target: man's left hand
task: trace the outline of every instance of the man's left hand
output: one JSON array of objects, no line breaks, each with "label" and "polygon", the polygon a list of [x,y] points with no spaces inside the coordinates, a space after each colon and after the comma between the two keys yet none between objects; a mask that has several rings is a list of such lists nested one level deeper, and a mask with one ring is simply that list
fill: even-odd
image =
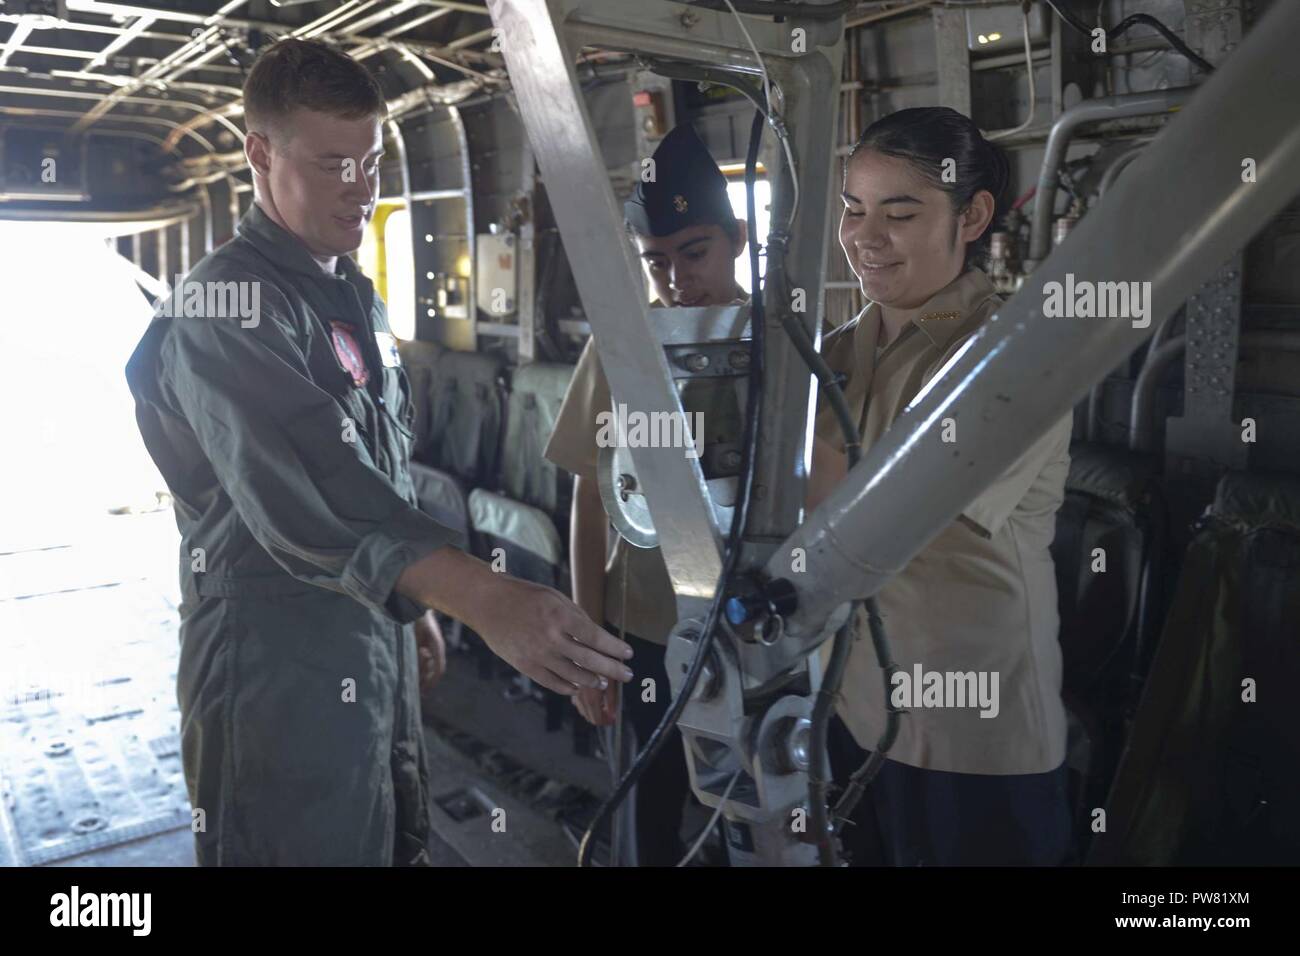
[{"label": "man's left hand", "polygon": [[426,693],[434,687],[446,671],[446,652],[444,639],[433,611],[429,611],[413,623],[419,661],[420,685],[420,693]]}]

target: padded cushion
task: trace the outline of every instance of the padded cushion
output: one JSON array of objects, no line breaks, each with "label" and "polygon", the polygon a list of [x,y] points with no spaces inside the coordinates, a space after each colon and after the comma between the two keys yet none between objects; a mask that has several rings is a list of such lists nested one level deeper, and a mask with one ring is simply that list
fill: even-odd
[{"label": "padded cushion", "polygon": [[1284,525],[1300,530],[1300,477],[1287,475],[1242,473],[1233,472],[1226,475],[1220,480],[1212,507],[1212,514],[1222,519],[1240,521],[1255,525]]},{"label": "padded cushion", "polygon": [[447,351],[439,360],[432,389],[431,432],[427,459],[437,467],[473,484],[496,485],[504,412],[504,362],[497,356],[479,353]]},{"label": "padded cushion", "polygon": [[1295,477],[1233,474],[1222,479],[1214,503],[1192,543],[1109,804],[1110,825],[1095,846],[1091,862],[1128,865],[1252,865],[1293,863],[1300,854],[1300,701],[1295,691],[1300,681],[1300,525],[1293,521],[1300,498],[1300,482]]},{"label": "padded cushion", "polygon": [[563,548],[560,536],[551,517],[536,508],[483,489],[474,489],[468,497],[472,529],[478,534],[491,536],[519,547],[552,566],[560,566],[563,562]]},{"label": "padded cushion", "polygon": [[[1076,698],[1089,692],[1126,640],[1133,636],[1137,619],[1143,567],[1152,527],[1152,510],[1157,507],[1156,465],[1152,459],[1125,451],[1080,443],[1071,448],[1071,463],[1064,502],[1057,514],[1057,532],[1051,549],[1057,572],[1066,693]],[[1093,568],[1104,560],[1105,573]]]},{"label": "padded cushion", "polygon": [[413,462],[410,467],[412,480],[420,508],[440,523],[457,530],[468,539],[469,527],[468,504],[464,488],[453,475]]},{"label": "padded cushion", "polygon": [[573,366],[550,363],[534,363],[518,368],[514,373],[508,405],[505,445],[502,466],[502,487],[509,496],[554,515],[562,510],[568,496],[565,492],[566,474],[544,457],[544,450],[553,430],[574,370]]},{"label": "padded cushion", "polygon": [[415,411],[414,432],[416,437],[413,454],[423,458],[431,435],[433,387],[438,360],[445,350],[439,345],[428,341],[402,341],[399,347],[401,359],[411,385],[411,399]]}]

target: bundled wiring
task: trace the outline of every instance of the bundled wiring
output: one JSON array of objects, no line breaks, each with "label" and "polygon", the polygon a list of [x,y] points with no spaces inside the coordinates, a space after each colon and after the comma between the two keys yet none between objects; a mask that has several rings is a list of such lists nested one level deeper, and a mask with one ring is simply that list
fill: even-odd
[{"label": "bundled wiring", "polygon": [[[1135,25],[1147,25],[1156,30],[1174,49],[1206,74],[1214,72],[1214,67],[1188,47],[1184,41],[1155,17],[1144,13],[1137,13],[1127,17],[1114,27],[1104,32],[1107,41],[1117,39]],[[1090,37],[1093,31],[1075,15],[1062,8],[1059,0],[1044,0],[1057,16],[1076,31]]]},{"label": "bundled wiring", "polygon": [[762,74],[764,94],[767,105],[766,119],[772,127],[784,151],[789,170],[793,194],[790,214],[785,229],[781,231],[781,236],[787,236],[795,218],[799,204],[799,179],[791,142],[783,120],[773,100],[770,79],[765,60],[759,52],[735,5],[735,0],[723,0],[731,10],[744,37],[749,45]]}]

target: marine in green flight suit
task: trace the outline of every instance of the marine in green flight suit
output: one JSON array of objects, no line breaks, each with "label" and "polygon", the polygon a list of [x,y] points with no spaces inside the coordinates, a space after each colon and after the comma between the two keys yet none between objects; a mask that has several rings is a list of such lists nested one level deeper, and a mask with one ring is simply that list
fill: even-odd
[{"label": "marine in green flight suit", "polygon": [[[318,43],[286,39],[256,63],[245,86],[248,157],[257,191],[234,239],[202,260],[159,308],[126,368],[142,437],[173,494],[181,541],[182,624],[178,681],[184,770],[193,808],[200,865],[427,865],[429,774],[419,715],[420,665],[413,628],[434,607],[466,620],[499,656],[561,694],[630,678],[628,647],[600,630],[559,593],[511,578],[456,549],[456,534],[419,512],[409,475],[412,403],[382,301],[346,254],[358,247],[377,195],[383,98],[363,67]],[[350,160],[358,175],[340,175]]]}]

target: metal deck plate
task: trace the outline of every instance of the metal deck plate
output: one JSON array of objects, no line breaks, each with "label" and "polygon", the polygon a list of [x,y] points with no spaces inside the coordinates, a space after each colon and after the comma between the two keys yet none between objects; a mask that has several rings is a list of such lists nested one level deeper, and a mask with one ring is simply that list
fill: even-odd
[{"label": "metal deck plate", "polygon": [[0,837],[9,865],[40,865],[190,825],[190,811],[181,768],[175,683],[178,621],[175,607],[174,528],[170,514],[115,517],[109,535],[83,537],[68,545],[39,552],[45,561],[33,561],[31,551],[0,555],[0,572],[10,586],[0,602],[0,633],[4,633],[4,672],[0,685]]}]

